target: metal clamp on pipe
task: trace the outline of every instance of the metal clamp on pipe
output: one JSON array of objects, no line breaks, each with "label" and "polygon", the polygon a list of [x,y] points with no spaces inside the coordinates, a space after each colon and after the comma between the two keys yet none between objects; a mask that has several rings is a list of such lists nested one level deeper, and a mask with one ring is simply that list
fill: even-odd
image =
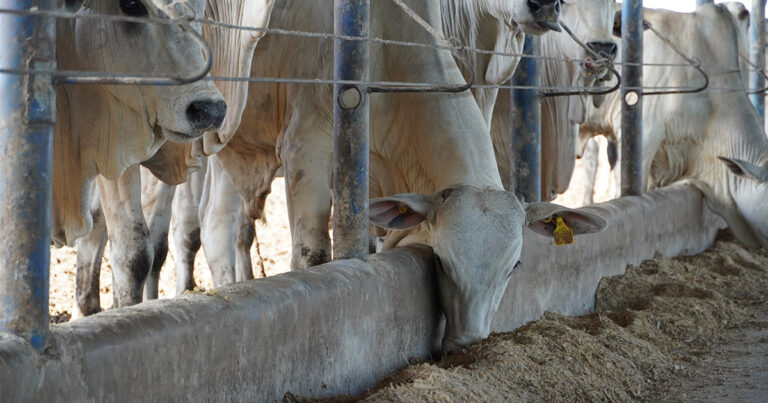
[{"label": "metal clamp on pipe", "polygon": [[690,94],[704,92],[709,86],[710,80],[708,74],[701,68],[701,63],[698,59],[689,57],[683,52],[669,39],[658,31],[654,26],[645,20],[643,24],[645,28],[653,32],[657,37],[694,68],[702,75],[704,82],[701,86],[689,89],[643,92],[644,96],[680,94]]}]

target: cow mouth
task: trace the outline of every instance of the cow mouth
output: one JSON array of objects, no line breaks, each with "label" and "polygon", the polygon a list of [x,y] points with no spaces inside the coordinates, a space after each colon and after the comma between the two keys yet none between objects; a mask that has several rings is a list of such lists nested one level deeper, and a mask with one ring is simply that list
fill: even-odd
[{"label": "cow mouth", "polygon": [[607,74],[608,70],[603,61],[595,61],[591,56],[587,56],[582,60],[582,65],[587,74],[591,76],[596,76],[598,79],[603,77]]},{"label": "cow mouth", "polygon": [[560,24],[555,21],[551,21],[541,20],[542,21],[537,21],[534,23],[546,31],[550,31],[561,32],[562,30]]},{"label": "cow mouth", "polygon": [[162,132],[164,137],[169,141],[177,143],[188,143],[193,142],[200,138],[203,133],[194,133],[192,134],[180,132],[172,130],[162,127]]}]

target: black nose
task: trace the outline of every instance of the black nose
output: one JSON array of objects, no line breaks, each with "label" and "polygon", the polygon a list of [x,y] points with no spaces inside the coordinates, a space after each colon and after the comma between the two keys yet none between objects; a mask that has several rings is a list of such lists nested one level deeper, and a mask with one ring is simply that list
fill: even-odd
[{"label": "black nose", "polygon": [[605,57],[610,57],[611,60],[613,60],[617,57],[618,48],[616,43],[612,41],[592,41],[587,43],[588,47],[597,53]]},{"label": "black nose", "polygon": [[544,28],[556,31],[560,31],[560,27],[558,23],[561,11],[561,5],[560,0],[528,0],[527,3],[530,11],[533,16],[536,23]]},{"label": "black nose", "polygon": [[195,101],[190,104],[187,109],[186,112],[187,117],[194,128],[194,129],[203,131],[205,130],[218,129],[222,124],[226,115],[227,107],[226,103],[223,101],[218,101],[204,100],[202,101]]}]

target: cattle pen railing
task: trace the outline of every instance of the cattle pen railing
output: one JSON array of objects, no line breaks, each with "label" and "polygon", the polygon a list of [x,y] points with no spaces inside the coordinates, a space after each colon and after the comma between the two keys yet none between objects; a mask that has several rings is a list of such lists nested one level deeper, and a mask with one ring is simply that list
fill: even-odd
[{"label": "cattle pen railing", "polygon": [[[187,301],[149,303],[149,306],[109,313],[82,323],[65,326],[56,333],[62,345],[48,343],[49,228],[50,228],[52,128],[55,121],[55,85],[125,84],[124,85],[179,85],[198,80],[334,85],[337,100],[356,99],[351,105],[335,102],[337,156],[353,152],[367,156],[366,96],[371,91],[462,91],[471,88],[534,90],[533,98],[547,96],[548,91],[558,96],[595,93],[596,88],[548,87],[514,82],[502,85],[476,85],[471,80],[462,83],[373,82],[365,74],[339,75],[339,67],[353,62],[360,72],[370,61],[366,59],[348,61],[345,51],[380,43],[389,46],[412,46],[451,52],[459,57],[463,51],[521,58],[527,61],[574,63],[583,61],[536,55],[529,45],[530,54],[513,54],[469,47],[437,38],[433,43],[405,42],[373,37],[366,22],[370,17],[369,0],[335,0],[337,13],[345,8],[349,14],[337,14],[336,31],[333,33],[290,31],[282,29],[229,25],[190,16],[176,20],[72,13],[55,10],[53,0],[0,0],[0,17],[8,22],[0,27],[0,41],[9,45],[3,61],[11,66],[0,66],[0,83],[6,100],[1,108],[5,128],[0,132],[0,142],[7,151],[0,195],[4,201],[0,221],[8,239],[14,239],[0,247],[3,270],[0,272],[0,372],[3,391],[11,391],[9,397],[30,398],[28,391],[56,390],[50,383],[50,376],[38,374],[29,378],[39,381],[37,388],[8,369],[19,363],[19,374],[31,374],[40,359],[58,369],[50,371],[69,379],[59,371],[72,364],[81,371],[73,380],[87,387],[70,396],[98,396],[79,375],[105,369],[95,363],[100,355],[110,354],[100,348],[129,340],[118,337],[120,332],[133,327],[134,332],[126,332],[152,344],[137,344],[126,349],[162,348],[156,344],[163,332],[153,337],[150,331],[165,330],[173,335],[191,336],[192,331],[212,331],[204,326],[193,326],[187,320],[196,315],[178,304]],[[173,74],[61,71],[56,68],[54,20],[59,18],[97,18],[102,20],[177,25],[188,27],[186,30],[208,52],[206,69],[184,78]],[[208,77],[213,62],[209,46],[190,24],[209,24],[226,29],[252,30],[271,35],[290,35],[335,40],[336,72],[333,78]],[[644,92],[689,91],[698,87],[644,87],[637,74],[645,66],[697,68],[696,63],[642,63],[642,1],[625,0],[622,25],[626,60],[608,64],[622,67],[622,98],[628,110],[625,129],[642,133],[640,115]],[[334,203],[353,203],[356,216],[340,214],[334,226],[349,239],[334,239],[334,257],[367,257],[367,182],[359,182],[345,171],[368,172],[367,167],[348,166],[351,161],[366,161],[367,158],[345,158],[335,163],[337,177],[351,179],[335,181],[345,189],[354,188],[354,197],[340,196],[341,189],[335,189]],[[654,193],[633,201],[666,194],[672,201],[666,199],[657,203],[686,203],[697,206],[691,219],[703,219],[699,234],[661,233],[660,239],[688,237],[685,241],[671,242],[679,247],[669,248],[669,254],[700,250],[712,241],[714,231],[721,224],[701,205],[700,195],[689,189],[674,191],[681,194]],[[424,337],[415,342],[420,348],[411,350],[415,353],[428,350],[439,315],[435,315],[434,299],[430,295],[409,296],[418,300],[420,311],[416,319],[428,315],[427,324],[414,331]],[[415,284],[427,284],[425,289],[432,291],[430,267],[421,252],[391,253],[392,266],[419,267],[421,277]],[[349,269],[380,276],[374,264],[342,262],[336,264],[346,269],[329,273],[329,282],[334,276],[354,276]],[[626,169],[633,170],[623,181],[633,184],[628,193],[640,193],[639,171],[628,164]],[[178,316],[155,316],[152,307],[179,308]],[[519,159],[537,158],[519,144],[513,154]],[[753,57],[755,76],[764,76],[764,59]],[[642,154],[637,143],[622,151],[636,160]],[[331,388],[316,394],[359,390],[359,387]],[[239,310],[232,319],[253,319],[255,314]],[[537,103],[526,101],[512,107],[525,112]],[[303,280],[302,274],[287,276],[293,280],[275,279],[270,284]],[[512,129],[517,133],[530,133],[534,123]],[[614,227],[629,231],[616,211]],[[297,291],[308,296],[322,292],[305,287]],[[762,91],[765,82],[754,81],[751,91]],[[255,294],[247,298],[261,298],[264,288],[256,286]],[[764,33],[762,13],[754,29]],[[88,347],[79,352],[91,356],[68,360],[78,354],[77,348]],[[354,91],[360,98],[341,96],[343,91]],[[743,91],[745,89],[709,88],[711,91]],[[388,274],[395,277],[408,276],[399,269]],[[167,320],[189,327],[166,327]],[[200,307],[207,306],[201,299],[195,299],[191,304]],[[242,286],[231,287],[233,301]],[[631,202],[619,200],[605,208]],[[305,276],[325,276],[314,270]],[[528,201],[536,201],[536,196],[522,195]],[[641,208],[644,221],[651,213]],[[199,340],[185,347],[201,347]],[[624,258],[617,265],[637,260]],[[207,307],[210,315],[220,307]],[[219,351],[208,345],[210,355]],[[42,355],[30,351],[27,342]],[[253,301],[241,302],[250,308]],[[701,66],[718,70],[719,66]],[[15,335],[27,341],[21,344]],[[538,141],[533,132],[531,142]],[[146,319],[148,324],[134,323]],[[659,224],[659,232],[667,227]],[[293,368],[284,368],[287,375]]]}]

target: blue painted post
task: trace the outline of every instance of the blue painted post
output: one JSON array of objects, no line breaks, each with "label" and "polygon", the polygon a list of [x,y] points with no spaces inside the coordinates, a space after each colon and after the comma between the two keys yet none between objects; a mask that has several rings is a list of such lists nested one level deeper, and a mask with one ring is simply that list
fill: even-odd
[{"label": "blue painted post", "polygon": [[643,56],[643,15],[642,0],[624,0],[622,7],[622,41],[623,45],[622,60],[622,74],[621,145],[620,155],[621,161],[621,196],[640,195],[643,189],[642,166],[642,143],[643,139],[642,110],[643,103],[642,96],[643,72],[642,66]]},{"label": "blue painted post", "polygon": [[[343,85],[335,84],[334,89],[334,140],[333,203],[334,207],[333,220],[333,259],[367,259],[369,252],[369,216],[368,212],[369,192],[369,100],[366,85]],[[370,41],[336,39],[334,49],[334,79],[339,80],[369,81],[369,70]],[[370,38],[370,0],[334,0],[335,12],[335,33],[339,35]]]},{"label": "blue painted post", "polygon": [[[2,98],[0,105],[0,146],[2,153],[0,160],[0,225],[4,241],[0,246],[0,332],[11,332],[28,340],[38,350],[45,347],[49,330],[48,296],[49,284],[50,232],[51,216],[53,123],[55,116],[55,95],[50,76],[38,75],[25,76],[0,74],[0,91]],[[4,48],[0,55],[0,67],[19,69],[55,69],[54,24],[53,19],[34,16],[13,16],[0,13],[0,42]],[[0,0],[0,8],[22,10],[52,10],[55,3],[51,0]]]},{"label": "blue painted post", "polygon": [[697,0],[696,3],[696,5],[697,7],[702,5],[709,4],[714,4],[714,0]]},{"label": "blue painted post", "polygon": [[[764,77],[759,70],[765,68],[765,48],[766,42],[765,37],[766,33],[765,22],[765,12],[766,0],[753,0],[751,9],[749,34],[750,40],[750,58],[757,68],[750,71],[750,88],[755,89],[764,88],[766,83]],[[764,94],[750,94],[750,99],[763,122],[765,114],[765,101]]]},{"label": "blue painted post", "polygon": [[[540,91],[532,88],[540,87],[541,83],[540,74],[540,67],[537,60],[531,58],[523,57],[512,79],[511,100],[511,118],[510,141],[511,149],[510,180],[509,189],[514,192],[520,199],[530,203],[541,201],[541,102]],[[540,38],[530,35],[526,35],[523,51],[524,55],[535,55],[539,46]],[[517,87],[533,87],[531,88],[514,88]]]}]

